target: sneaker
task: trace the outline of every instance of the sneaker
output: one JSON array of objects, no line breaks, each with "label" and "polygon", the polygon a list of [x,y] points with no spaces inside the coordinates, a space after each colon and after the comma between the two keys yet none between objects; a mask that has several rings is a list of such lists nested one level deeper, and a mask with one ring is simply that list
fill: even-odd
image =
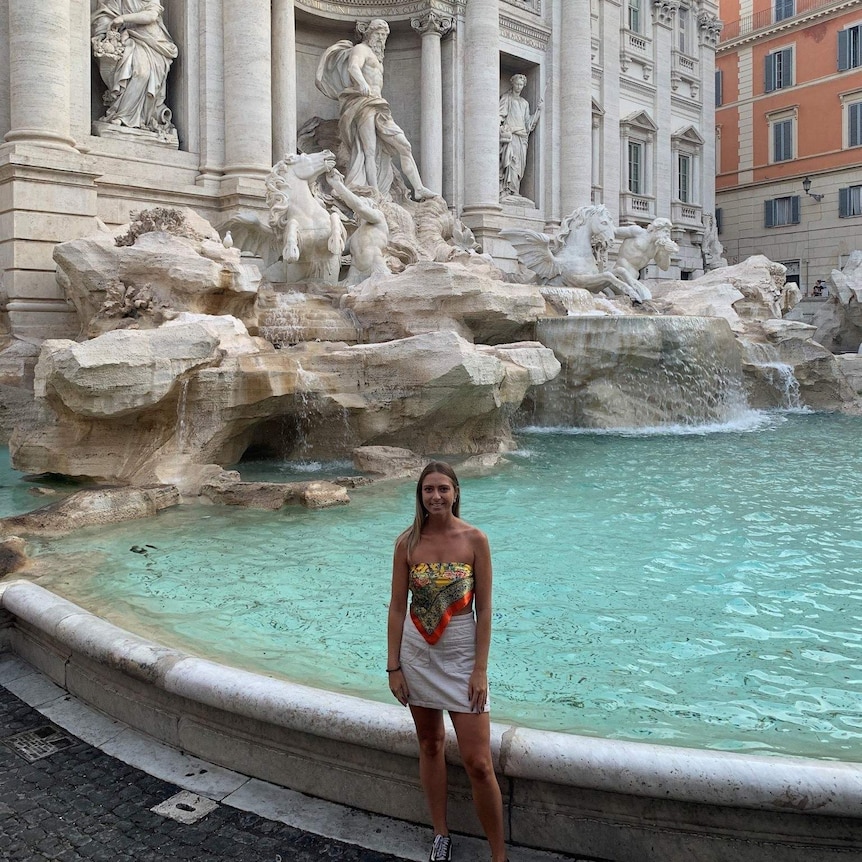
[{"label": "sneaker", "polygon": [[429,862],[451,862],[452,857],[451,840],[449,836],[438,835],[434,836],[432,848],[429,857]]}]

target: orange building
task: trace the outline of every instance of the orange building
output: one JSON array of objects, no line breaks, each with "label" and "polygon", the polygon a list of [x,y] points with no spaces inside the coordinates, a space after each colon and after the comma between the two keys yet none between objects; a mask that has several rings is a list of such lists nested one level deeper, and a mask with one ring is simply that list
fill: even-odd
[{"label": "orange building", "polygon": [[795,281],[808,294],[818,279],[826,280],[854,249],[862,249],[862,0],[720,0],[720,16],[725,23],[716,55],[716,202],[721,238],[728,261],[734,264],[753,254],[763,254],[788,266],[788,281]]}]

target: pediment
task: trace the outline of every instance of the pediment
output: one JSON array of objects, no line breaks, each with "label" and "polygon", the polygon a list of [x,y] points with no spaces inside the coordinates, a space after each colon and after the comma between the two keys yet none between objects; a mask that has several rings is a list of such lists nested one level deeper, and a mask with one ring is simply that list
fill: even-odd
[{"label": "pediment", "polygon": [[704,138],[700,134],[694,126],[690,125],[675,132],[672,136],[673,142],[684,142],[699,146],[703,146],[705,142]]},{"label": "pediment", "polygon": [[640,110],[628,115],[621,120],[621,125],[636,128],[655,133],[659,128],[646,110]]},{"label": "pediment", "polygon": [[599,103],[594,99],[592,99],[591,106],[591,111],[594,116],[604,116],[605,112]]}]

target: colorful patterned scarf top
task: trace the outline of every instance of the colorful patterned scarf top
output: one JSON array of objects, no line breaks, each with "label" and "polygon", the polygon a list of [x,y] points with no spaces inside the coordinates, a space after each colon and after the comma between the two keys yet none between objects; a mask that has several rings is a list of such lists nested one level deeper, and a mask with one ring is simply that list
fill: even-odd
[{"label": "colorful patterned scarf top", "polygon": [[417,629],[428,643],[435,644],[441,637],[452,616],[470,605],[473,597],[474,581],[472,565],[464,563],[418,563],[411,566],[409,572],[409,586],[412,593],[410,616]]}]

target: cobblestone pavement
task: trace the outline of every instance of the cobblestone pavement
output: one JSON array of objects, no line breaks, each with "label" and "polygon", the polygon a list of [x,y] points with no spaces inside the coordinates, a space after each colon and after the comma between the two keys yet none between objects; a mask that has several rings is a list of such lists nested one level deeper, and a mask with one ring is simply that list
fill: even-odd
[{"label": "cobblestone pavement", "polygon": [[183,824],[149,810],[176,794],[180,788],[126,765],[77,739],[71,746],[31,763],[3,742],[16,733],[43,727],[50,722],[0,685],[0,859],[15,862],[40,862],[44,860],[109,862],[162,862],[166,860],[241,860],[251,862],[309,862],[319,860],[338,862],[394,862],[397,858],[325,838],[222,805],[191,826]]}]

